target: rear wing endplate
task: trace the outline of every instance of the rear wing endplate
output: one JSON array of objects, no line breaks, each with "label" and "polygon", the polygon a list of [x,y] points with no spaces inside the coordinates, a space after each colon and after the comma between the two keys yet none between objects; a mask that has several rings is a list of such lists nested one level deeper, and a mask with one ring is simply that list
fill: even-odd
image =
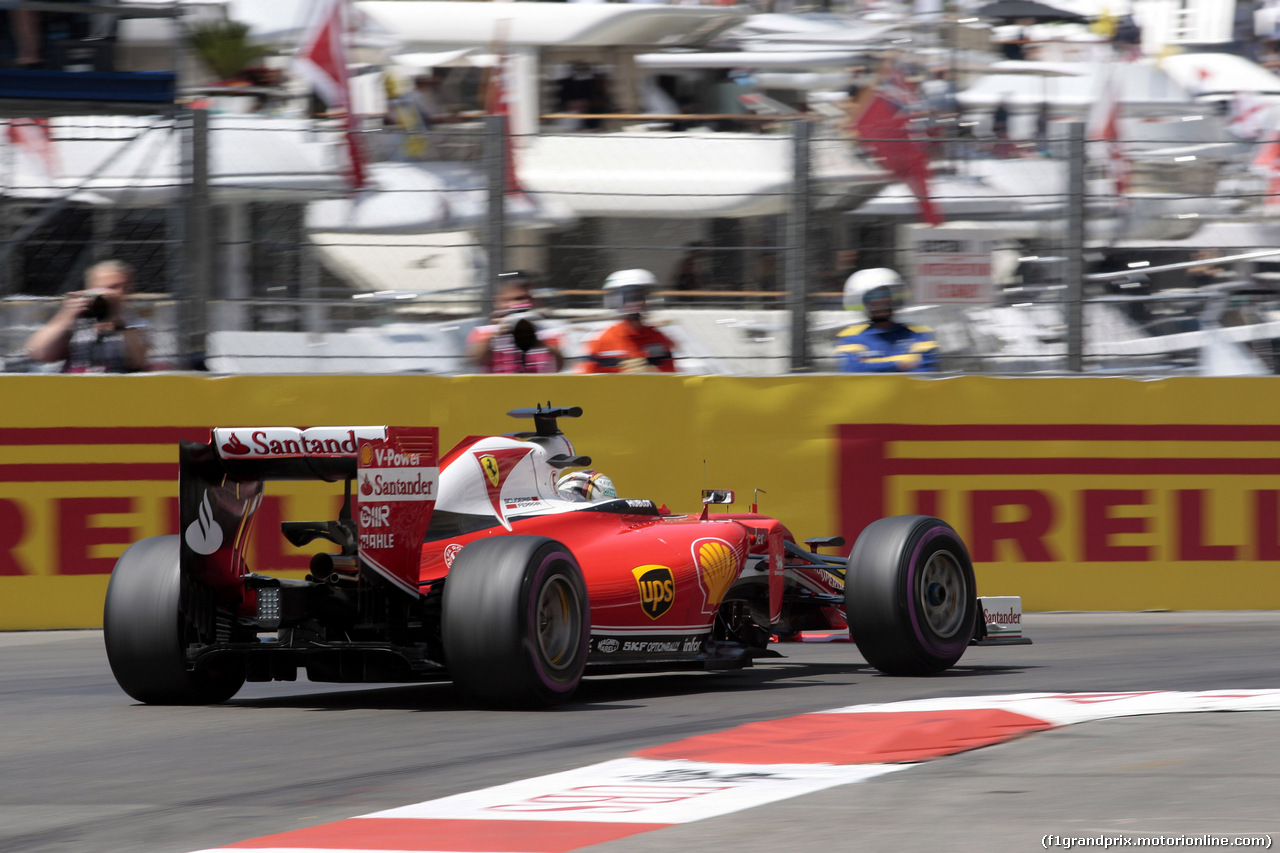
[{"label": "rear wing endplate", "polygon": [[[362,563],[402,590],[416,595],[421,545],[434,507],[438,485],[438,430],[434,427],[293,427],[215,428],[207,443],[181,442],[179,485],[182,575],[213,588],[226,603],[239,603],[240,580],[250,569],[246,561],[247,545],[266,480],[316,480],[346,483],[347,497],[337,523],[350,535],[328,537],[358,555]],[[352,506],[352,484],[355,483],[356,508]]]}]

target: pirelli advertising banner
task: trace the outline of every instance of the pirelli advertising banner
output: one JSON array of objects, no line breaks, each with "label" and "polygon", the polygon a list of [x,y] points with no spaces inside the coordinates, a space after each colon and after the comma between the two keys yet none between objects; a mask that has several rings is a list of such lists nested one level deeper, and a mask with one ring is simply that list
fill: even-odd
[{"label": "pirelli advertising banner", "polygon": [[[739,503],[712,511],[746,510],[756,489],[761,512],[780,519],[799,538],[841,534],[851,543],[866,523],[885,514],[926,513],[948,520],[969,543],[982,595],[1021,594],[1026,610],[1280,609],[1280,379],[1269,377],[1208,379],[1030,378],[851,376],[749,378],[640,375],[524,377],[218,377],[158,376],[0,376],[6,404],[0,423],[0,630],[100,627],[103,598],[113,563],[128,544],[142,537],[178,532],[178,440],[208,441],[211,427],[381,425],[438,428],[441,456],[464,436],[516,432],[529,427],[504,412],[540,403],[584,408],[583,418],[560,422],[578,452],[613,479],[622,497],[648,498],[677,512],[699,512],[702,488],[734,489]],[[343,499],[340,482],[268,482],[249,543],[251,570],[300,578],[322,543],[294,549],[279,533],[281,521],[333,520]]]}]

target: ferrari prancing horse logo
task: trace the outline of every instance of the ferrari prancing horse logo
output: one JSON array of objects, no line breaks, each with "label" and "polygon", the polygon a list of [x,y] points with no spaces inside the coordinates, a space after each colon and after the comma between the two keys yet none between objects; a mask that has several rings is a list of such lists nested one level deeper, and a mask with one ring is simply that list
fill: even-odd
[{"label": "ferrari prancing horse logo", "polygon": [[492,486],[496,489],[499,485],[500,479],[499,465],[497,460],[494,456],[485,454],[477,457]]},{"label": "ferrari prancing horse logo", "polygon": [[642,610],[653,620],[657,620],[670,609],[674,601],[674,581],[672,571],[669,567],[658,565],[646,565],[631,569],[638,585]]}]

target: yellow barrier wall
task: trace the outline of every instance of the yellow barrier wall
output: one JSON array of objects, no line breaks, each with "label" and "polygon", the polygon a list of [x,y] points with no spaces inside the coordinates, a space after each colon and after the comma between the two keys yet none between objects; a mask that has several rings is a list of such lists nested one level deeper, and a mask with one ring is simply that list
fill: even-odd
[{"label": "yellow barrier wall", "polygon": [[[799,538],[841,533],[851,541],[865,523],[881,515],[920,511],[945,517],[965,536],[977,564],[980,593],[1022,595],[1027,610],[1272,609],[1280,605],[1280,386],[1272,378],[1131,380],[1090,378],[1012,379],[968,377],[928,380],[891,376],[742,378],[657,376],[449,377],[405,376],[311,377],[208,377],[160,375],[107,377],[0,376],[6,412],[0,426],[0,628],[4,630],[98,626],[110,567],[129,542],[176,529],[176,440],[207,438],[208,426],[400,424],[438,426],[446,449],[463,436],[528,429],[503,413],[541,401],[583,406],[585,417],[561,424],[577,447],[615,480],[624,496],[649,497],[677,511],[696,511],[703,486],[737,489],[742,510],[759,487],[761,510],[782,519]],[[325,484],[271,483],[255,531],[253,569],[300,574],[309,555],[284,543],[277,521],[335,518],[340,488]]]}]

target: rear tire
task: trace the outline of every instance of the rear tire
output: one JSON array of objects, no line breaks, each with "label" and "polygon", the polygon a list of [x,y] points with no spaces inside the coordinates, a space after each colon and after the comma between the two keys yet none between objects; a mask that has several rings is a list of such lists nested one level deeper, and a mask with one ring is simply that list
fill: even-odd
[{"label": "rear tire", "polygon": [[187,633],[180,609],[179,536],[172,535],[146,538],[130,546],[117,561],[109,581],[104,610],[104,639],[109,663],[119,685],[127,694],[142,703],[174,705],[218,704],[234,697],[245,681],[243,661],[228,655],[206,668],[191,672],[186,668],[185,653]]},{"label": "rear tire", "polygon": [[961,538],[947,523],[929,516],[899,516],[876,520],[861,533],[850,554],[845,590],[845,607],[851,635],[868,663],[887,675],[931,675],[947,670],[960,659],[972,638],[977,610],[976,589],[971,559]]},{"label": "rear tire", "polygon": [[482,539],[465,546],[458,554],[444,583],[442,632],[446,660],[454,683],[465,693],[489,704],[522,707],[551,705],[567,700],[575,691],[585,669],[590,635],[590,612],[586,588],[576,560],[564,545],[548,538],[516,535]]}]

